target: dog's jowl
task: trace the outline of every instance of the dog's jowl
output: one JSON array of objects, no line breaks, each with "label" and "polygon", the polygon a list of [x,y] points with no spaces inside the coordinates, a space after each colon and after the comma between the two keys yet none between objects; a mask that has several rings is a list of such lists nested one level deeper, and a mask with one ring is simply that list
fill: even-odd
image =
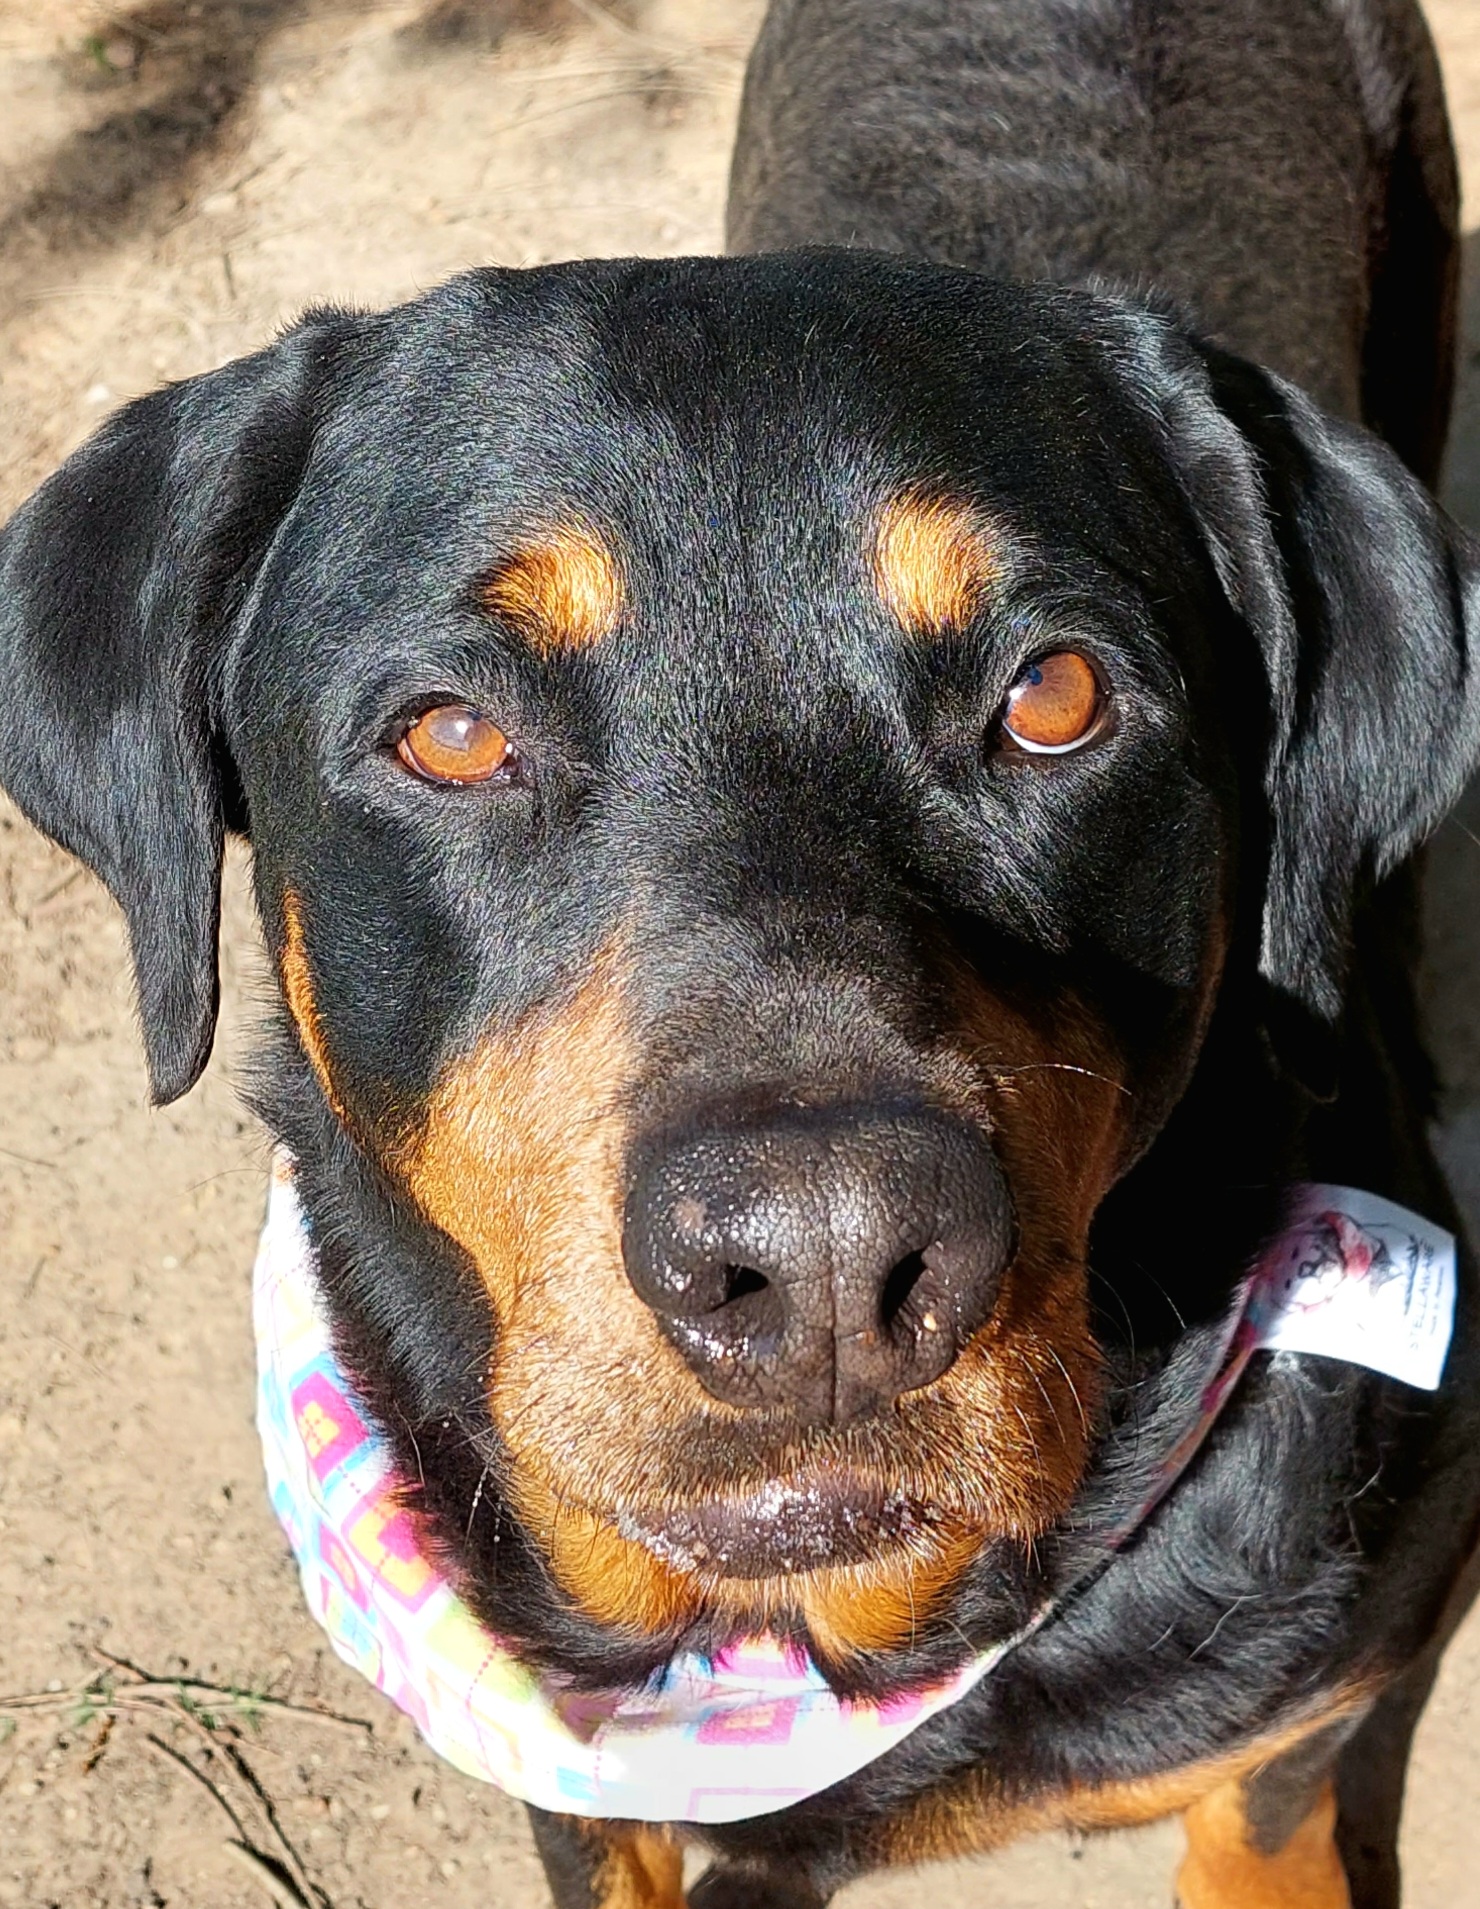
[{"label": "dog's jowl", "polygon": [[[817,1905],[865,1869],[990,1847],[1025,1829],[1186,1817],[1185,1909],[1391,1909],[1406,1745],[1462,1594],[1480,1499],[1480,1367],[1473,1268],[1424,1135],[1429,1089],[1409,984],[1415,851],[1461,788],[1480,744],[1480,553],[1431,501],[1449,401],[1456,275],[1454,171],[1431,48],[1406,0],[1052,6],[1009,0],[777,0],[751,63],[732,187],[734,257],[478,271],[385,315],[317,311],[264,352],[123,409],[14,518],[0,551],[0,774],[32,819],[101,874],[128,917],[155,1097],[185,1093],[210,1052],[222,837],[245,834],[282,998],[253,1091],[281,1152],[260,1297],[270,1461],[290,1532],[335,1531],[361,1616],[400,1666],[392,1684],[434,1742],[525,1796],[560,1904],[678,1906],[686,1841],[710,1852],[694,1909]],[[382,1467],[374,1543],[340,1526],[335,1468],[351,1449]],[[469,1637],[482,1666],[443,1703]]]}]

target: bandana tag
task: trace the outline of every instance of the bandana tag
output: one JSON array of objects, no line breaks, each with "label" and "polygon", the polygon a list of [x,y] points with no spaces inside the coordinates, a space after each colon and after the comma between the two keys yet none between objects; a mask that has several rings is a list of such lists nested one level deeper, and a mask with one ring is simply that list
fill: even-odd
[{"label": "bandana tag", "polygon": [[1452,1334],[1457,1282],[1455,1237],[1404,1208],[1373,1194],[1335,1186],[1309,1185],[1297,1190],[1289,1226],[1267,1251],[1259,1267],[1250,1311],[1257,1344],[1265,1349],[1316,1354],[1361,1365],[1420,1389],[1437,1390]]}]

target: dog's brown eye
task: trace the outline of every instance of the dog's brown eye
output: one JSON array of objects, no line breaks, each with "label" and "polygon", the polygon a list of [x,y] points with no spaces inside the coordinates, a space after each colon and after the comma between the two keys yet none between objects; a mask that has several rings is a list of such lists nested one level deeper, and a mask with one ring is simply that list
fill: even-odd
[{"label": "dog's brown eye", "polygon": [[1099,677],[1087,659],[1073,651],[1061,651],[1043,657],[1025,669],[1008,695],[1003,721],[1004,733],[1019,747],[1031,753],[1066,753],[1086,741],[1098,726],[1103,712],[1104,696]]},{"label": "dog's brown eye", "polygon": [[511,767],[515,756],[507,737],[495,724],[470,706],[451,704],[431,708],[408,727],[396,747],[403,763],[423,778],[443,784],[468,784],[486,781]]}]

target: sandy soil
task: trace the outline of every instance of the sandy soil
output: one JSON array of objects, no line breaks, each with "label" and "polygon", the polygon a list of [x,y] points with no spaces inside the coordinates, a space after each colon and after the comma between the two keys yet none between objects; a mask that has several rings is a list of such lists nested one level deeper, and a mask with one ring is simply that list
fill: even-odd
[{"label": "sandy soil", "polygon": [[[739,75],[761,0],[642,0],[605,12],[591,0],[155,0],[105,11],[88,0],[0,0],[0,507],[9,510],[118,400],[252,348],[309,301],[397,301],[462,266],[618,251],[668,253],[715,249]],[[228,870],[223,1038],[206,1081],[182,1106],[147,1112],[120,921],[96,885],[0,805],[0,1692],[69,1690],[91,1676],[100,1645],[163,1677],[187,1674],[328,1706],[374,1724],[355,1735],[273,1714],[249,1740],[246,1754],[326,1902],[380,1909],[534,1909],[546,1900],[519,1808],[439,1765],[401,1719],[333,1659],[307,1615],[261,1489],[254,1432],[247,1278],[263,1188],[263,1143],[232,1095],[263,983],[239,854]],[[104,1729],[62,1698],[0,1739],[0,1904],[258,1906],[269,1897],[224,1845],[231,1826],[205,1789],[146,1739],[198,1748],[200,1730],[138,1716]],[[914,1901],[1122,1909],[1167,1901],[1180,1833],[1172,1826],[1085,1845],[1047,1838],[982,1863],[857,1887],[852,1909],[900,1909]],[[1444,1140],[1458,1180],[1480,1218],[1480,1015],[1474,1010],[1480,887],[1480,792],[1434,847],[1429,1003],[1449,1088]],[[1454,1648],[1419,1744],[1404,1843],[1414,1909],[1480,1904],[1470,1849],[1480,1753],[1472,1725],[1480,1667],[1480,1618]],[[1432,0],[1474,202],[1480,198],[1480,5]],[[1480,271],[1471,270],[1467,375],[1450,481],[1454,507],[1480,525]]]}]

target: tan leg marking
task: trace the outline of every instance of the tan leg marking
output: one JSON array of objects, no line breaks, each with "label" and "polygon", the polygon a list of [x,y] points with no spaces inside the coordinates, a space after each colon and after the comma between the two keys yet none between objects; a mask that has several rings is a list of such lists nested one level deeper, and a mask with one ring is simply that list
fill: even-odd
[{"label": "tan leg marking", "polygon": [[606,1846],[595,1876],[593,1894],[599,1909],[686,1909],[682,1877],[682,1849],[666,1829],[644,1825],[621,1826],[603,1825],[599,1836]]},{"label": "tan leg marking", "polygon": [[1187,1810],[1184,1819],[1189,1849],[1178,1874],[1178,1895],[1182,1909],[1350,1909],[1350,1892],[1334,1840],[1337,1811],[1334,1785],[1325,1784],[1313,1808],[1280,1850],[1266,1854],[1251,1842],[1242,1783],[1221,1785]]}]

